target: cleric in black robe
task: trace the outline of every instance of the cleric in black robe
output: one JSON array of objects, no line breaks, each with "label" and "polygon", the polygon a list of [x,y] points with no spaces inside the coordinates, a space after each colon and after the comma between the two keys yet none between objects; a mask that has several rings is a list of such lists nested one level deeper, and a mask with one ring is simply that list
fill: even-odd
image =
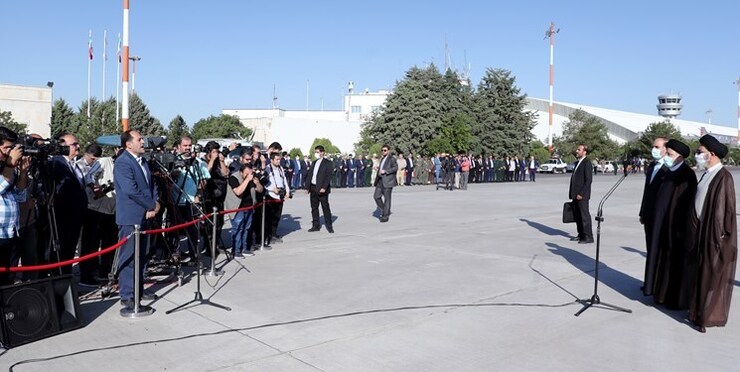
[{"label": "cleric in black robe", "polygon": [[660,188],[665,172],[663,165],[663,159],[666,153],[665,145],[668,139],[660,137],[654,140],[651,155],[654,160],[647,168],[642,200],[639,215],[641,224],[643,224],[646,240],[646,259],[644,279],[642,290],[645,296],[649,296],[653,294],[653,287],[657,254],[657,247],[653,248],[653,244],[654,210],[657,193]]},{"label": "cleric in black robe", "polygon": [[689,147],[680,141],[672,139],[666,143],[666,154],[664,158],[665,175],[656,196],[656,210],[660,209],[665,213],[661,216],[654,215],[656,222],[660,217],[662,221],[654,224],[660,228],[653,231],[657,240],[657,248],[654,287],[653,287],[655,303],[663,304],[672,309],[688,309],[691,282],[693,277],[691,268],[687,266],[687,254],[693,248],[694,236],[690,221],[693,213],[694,202],[697,186],[696,173],[684,162],[690,153]]},{"label": "cleric in black robe", "polygon": [[705,326],[723,326],[727,323],[734,284],[737,258],[737,224],[734,182],[731,173],[722,167],[721,161],[728,153],[727,147],[708,134],[700,138],[700,144],[696,156],[697,164],[706,169],[699,180],[695,202],[695,213],[693,221],[696,225],[697,237],[694,251],[697,268],[695,277],[696,283],[690,299],[689,320],[696,325],[701,332],[705,332]]}]

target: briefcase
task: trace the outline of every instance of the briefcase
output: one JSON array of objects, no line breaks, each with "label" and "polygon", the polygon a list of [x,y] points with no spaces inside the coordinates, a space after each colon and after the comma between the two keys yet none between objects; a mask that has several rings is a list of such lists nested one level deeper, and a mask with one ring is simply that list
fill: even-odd
[{"label": "briefcase", "polygon": [[571,202],[565,202],[563,206],[562,222],[565,223],[572,223],[576,222],[574,217],[573,208],[573,203]]}]

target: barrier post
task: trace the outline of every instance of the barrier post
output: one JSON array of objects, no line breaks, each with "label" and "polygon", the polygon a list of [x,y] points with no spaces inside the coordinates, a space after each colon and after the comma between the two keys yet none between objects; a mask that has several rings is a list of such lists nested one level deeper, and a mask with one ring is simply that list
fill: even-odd
[{"label": "barrier post", "polygon": [[262,218],[261,229],[261,245],[259,250],[264,250],[265,248],[265,223],[266,203],[267,198],[263,198],[262,207],[262,213],[261,220]]},{"label": "barrier post", "polygon": [[133,235],[134,239],[134,251],[133,255],[134,265],[134,304],[133,308],[125,307],[120,310],[121,316],[129,318],[136,318],[151,315],[155,310],[149,306],[140,305],[140,300],[141,296],[140,289],[140,282],[141,258],[140,251],[141,249],[140,244],[141,236],[140,225],[134,225],[134,231]]},{"label": "barrier post", "polygon": [[210,277],[216,277],[222,274],[223,272],[216,269],[215,264],[216,258],[217,226],[217,221],[218,211],[215,205],[212,210],[212,227],[211,250],[211,260],[210,269],[206,271],[206,275]]}]

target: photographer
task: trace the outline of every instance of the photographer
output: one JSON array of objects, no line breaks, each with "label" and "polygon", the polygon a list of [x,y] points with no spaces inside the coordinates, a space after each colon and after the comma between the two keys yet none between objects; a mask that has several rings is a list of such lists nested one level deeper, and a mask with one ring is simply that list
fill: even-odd
[{"label": "photographer", "polygon": [[[257,177],[254,176],[251,161],[242,160],[239,171],[232,174],[229,178],[229,185],[231,189],[227,197],[228,209],[239,209],[256,205],[256,194],[260,194],[265,190]],[[254,210],[238,211],[232,218],[231,223],[232,253],[235,258],[243,258],[247,255],[255,255],[250,251],[251,245],[251,240],[249,232],[252,225]]]},{"label": "photographer", "polygon": [[[11,253],[17,249],[19,226],[19,202],[23,202],[26,196],[25,190],[28,184],[28,168],[30,164],[30,158],[22,156],[23,152],[21,145],[15,144],[18,135],[6,127],[0,127],[0,167],[2,174],[0,178],[0,217],[0,254],[0,267],[9,267],[11,262]],[[11,272],[0,273],[0,285],[12,285]]]},{"label": "photographer", "polygon": [[[172,218],[173,224],[177,225],[192,221],[195,217],[199,216],[202,210],[200,206],[202,201],[201,193],[210,177],[210,173],[205,163],[194,156],[193,151],[192,139],[188,136],[181,137],[176,150],[176,169],[171,172],[176,185],[172,190],[172,199],[175,205]],[[195,250],[199,248],[199,240],[198,229],[197,225],[192,225],[179,232],[178,250],[172,256],[178,261],[181,253],[186,254],[191,258],[195,257]]]},{"label": "photographer", "polygon": [[[218,211],[223,211],[227,190],[227,180],[229,176],[228,168],[225,163],[224,155],[220,151],[220,146],[216,141],[211,141],[206,144],[205,149],[206,154],[205,157],[210,178],[206,181],[205,194],[205,212],[210,214],[215,206]],[[223,249],[223,245],[220,238],[224,222],[224,216],[219,214],[216,219],[217,228],[216,231],[216,237],[219,247]],[[207,233],[212,233],[209,228]],[[206,251],[208,255],[210,251]]]},{"label": "photographer", "polygon": [[270,245],[271,242],[282,242],[282,237],[276,233],[281,218],[283,206],[283,202],[288,196],[292,197],[283,169],[280,167],[281,155],[277,152],[273,152],[270,156],[270,162],[266,169],[267,183],[264,188],[267,190],[266,200],[265,217],[265,245]]},{"label": "photographer", "polygon": [[[87,198],[82,171],[76,163],[76,157],[79,153],[80,146],[76,136],[69,134],[64,134],[59,139],[60,148],[63,155],[54,156],[49,163],[54,188],[53,203],[54,220],[49,223],[55,223],[58,232],[59,260],[64,261],[74,258],[87,206]],[[62,274],[71,274],[73,268],[69,265],[61,267]]]}]

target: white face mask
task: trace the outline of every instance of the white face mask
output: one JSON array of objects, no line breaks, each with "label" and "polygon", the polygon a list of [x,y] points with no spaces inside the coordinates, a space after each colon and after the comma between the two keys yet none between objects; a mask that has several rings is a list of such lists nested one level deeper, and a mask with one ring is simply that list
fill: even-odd
[{"label": "white face mask", "polygon": [[667,168],[672,168],[675,164],[675,159],[669,156],[665,156],[663,159],[665,166],[669,167]]},{"label": "white face mask", "polygon": [[651,154],[654,160],[659,160],[664,157],[663,156],[661,153],[660,149],[653,147],[651,151]]},{"label": "white face mask", "polygon": [[695,158],[697,165],[700,169],[706,168],[706,166],[708,162],[708,154],[702,153],[696,153]]}]

